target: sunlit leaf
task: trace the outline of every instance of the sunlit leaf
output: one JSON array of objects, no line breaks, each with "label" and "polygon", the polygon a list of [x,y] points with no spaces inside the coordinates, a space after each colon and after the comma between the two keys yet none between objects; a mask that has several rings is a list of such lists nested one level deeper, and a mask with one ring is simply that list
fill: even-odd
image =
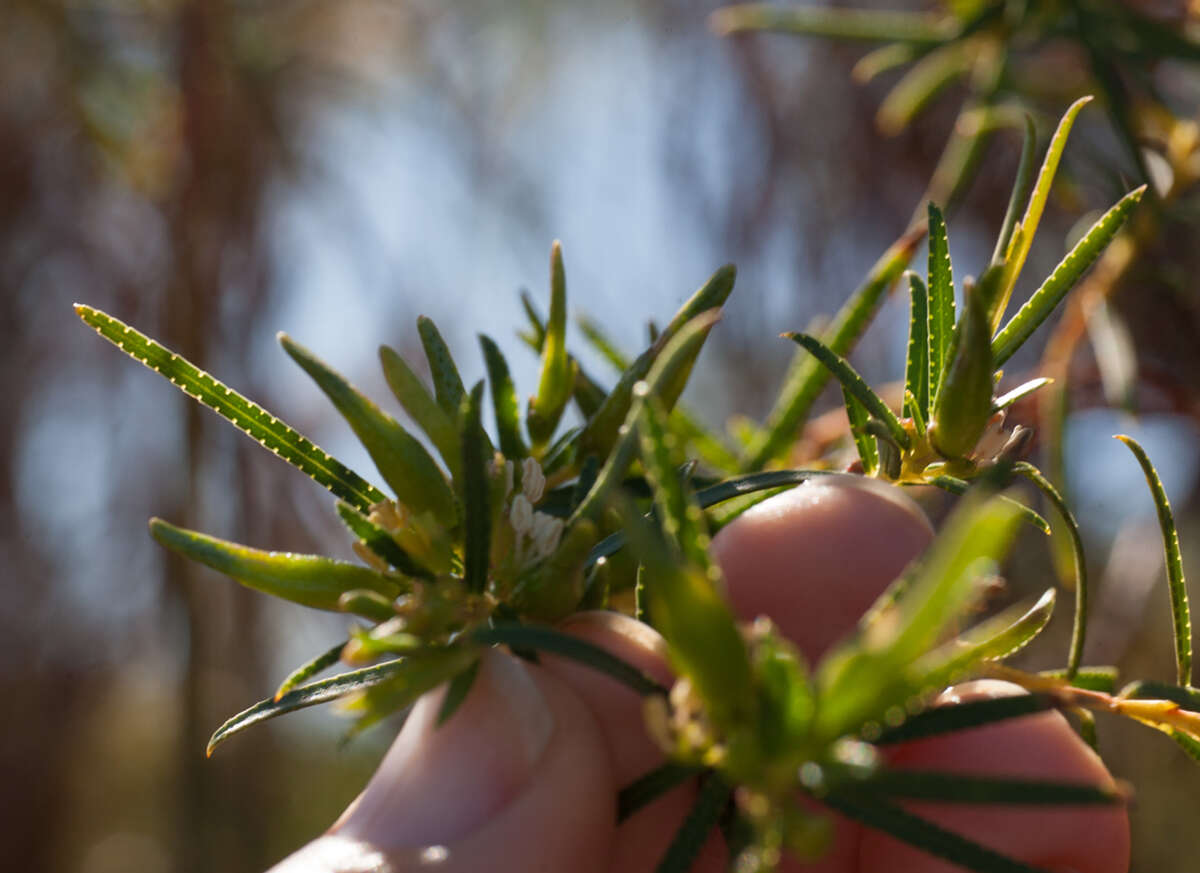
[{"label": "sunlit leaf", "polygon": [[216,747],[232,736],[256,724],[289,712],[331,701],[358,692],[387,680],[404,669],[404,657],[297,687],[279,697],[264,700],[230,718],[210,738],[207,748],[207,755],[211,756]]},{"label": "sunlit leaf", "polygon": [[171,382],[191,397],[207,406],[257,442],[306,474],[340,498],[363,510],[384,499],[385,494],[277,418],[173,352],[116,319],[92,307],[76,304],[76,313],[103,337]]},{"label": "sunlit leaf", "polygon": [[963,42],[954,42],[938,48],[912,66],[892,88],[881,103],[876,115],[876,123],[880,131],[886,135],[896,135],[909,125],[917,115],[924,111],[943,90],[969,70],[975,47]]},{"label": "sunlit leaf", "polygon": [[1050,192],[1068,137],[1077,115],[1093,98],[1087,95],[1071,105],[1061,119],[1049,145],[1024,214],[1020,220],[1021,234],[1019,238],[1014,235],[1005,254],[1005,280],[999,294],[999,305],[996,309],[997,322],[992,325],[993,332],[997,329],[1013,289],[1023,267],[1049,197]]},{"label": "sunlit leaf", "polygon": [[1024,117],[1024,134],[1020,158],[1009,201],[991,261],[992,266],[999,266],[1004,262],[1022,204],[1026,202],[1032,177],[1036,145],[1036,132],[1032,118],[1027,113]]},{"label": "sunlit leaf", "polygon": [[879,467],[879,456],[875,439],[865,431],[870,415],[866,407],[848,390],[842,385],[843,398],[852,437],[865,475],[873,475]]},{"label": "sunlit leaf", "polygon": [[526,423],[531,439],[536,447],[545,445],[550,440],[573,390],[573,373],[566,350],[566,283],[561,242],[555,241],[552,246],[550,262],[551,286],[551,301],[545,336],[542,346],[542,359],[537,394],[530,400]]},{"label": "sunlit leaf", "polygon": [[1063,259],[1041,286],[1002,328],[992,342],[995,367],[1001,367],[1045,320],[1114,237],[1144,193],[1145,185],[1130,192],[1104,214]]},{"label": "sunlit leaf", "polygon": [[430,572],[408,554],[388,531],[372,522],[366,517],[348,504],[339,501],[337,508],[340,517],[353,534],[370,550],[393,567],[406,575],[420,577],[429,576]]},{"label": "sunlit leaf", "polygon": [[457,422],[465,392],[462,380],[449,349],[433,321],[427,317],[420,316],[417,323],[420,338],[431,371],[437,403],[453,421]]},{"label": "sunlit leaf", "polygon": [[273,699],[277,701],[295,688],[307,682],[320,673],[339,662],[342,651],[346,643],[343,641],[308,661],[297,668],[285,678],[276,691]]},{"label": "sunlit leaf", "polygon": [[915,400],[914,405],[906,402],[905,415],[927,421],[930,415],[929,316],[929,295],[924,282],[914,273],[909,272],[910,299],[909,335],[906,358],[905,388]]},{"label": "sunlit leaf", "polygon": [[442,524],[452,524],[455,518],[455,503],[452,490],[426,448],[391,417],[358,391],[342,376],[327,366],[307,349],[280,332],[278,339],[285,350],[313,379],[347,421],[372,458],[383,477],[401,502],[415,512],[430,511]]},{"label": "sunlit leaf", "polygon": [[319,556],[259,550],[174,526],[156,517],[150,522],[150,532],[161,544],[189,558],[227,575],[249,588],[313,608],[337,611],[339,598],[344,592],[359,589],[371,590],[392,598],[403,592],[399,581],[362,566]]},{"label": "sunlit leaf", "polygon": [[941,211],[931,200],[927,205],[929,237],[927,271],[929,285],[928,289],[929,395],[931,405],[939,390],[945,369],[949,366],[949,353],[956,322],[952,265],[950,257],[946,223]]},{"label": "sunlit leaf", "polygon": [[1040,377],[1025,382],[1008,392],[994,399],[992,405],[993,412],[998,412],[1008,408],[1018,401],[1031,394],[1043,387],[1052,384],[1054,380],[1049,378]]}]

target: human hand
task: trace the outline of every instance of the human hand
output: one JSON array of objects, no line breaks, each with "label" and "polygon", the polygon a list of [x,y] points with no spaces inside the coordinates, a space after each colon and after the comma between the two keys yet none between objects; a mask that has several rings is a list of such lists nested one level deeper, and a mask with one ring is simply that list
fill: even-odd
[{"label": "human hand", "polygon": [[[272,873],[396,873],[403,871],[575,871],[581,873],[653,871],[695,796],[695,785],[681,786],[617,824],[614,800],[617,790],[663,762],[663,752],[645,735],[640,697],[624,686],[581,665],[546,656],[535,667],[494,649],[485,657],[469,697],[443,726],[435,727],[443,689],[420,699],[371,782],[327,833],[274,867]],[[921,511],[897,490],[872,480],[817,479],[758,505],[719,533],[712,543],[734,610],[745,619],[765,613],[813,663],[852,627],[880,592],[932,540],[932,530]],[[1129,825],[1124,807],[1027,808],[955,806],[916,802],[910,807],[932,821],[1038,868],[1079,873],[1125,873],[1129,863]],[[1059,780],[1114,787],[1105,766],[1055,711],[896,746],[887,756],[892,766]],[[808,867],[786,859],[781,869],[829,873],[948,873],[962,869],[835,815],[836,833],[830,854]],[[620,614],[595,612],[575,616],[562,626],[667,682],[670,678],[663,641],[652,629]],[[943,700],[1018,693],[1014,686],[987,680],[950,689]],[[694,868],[702,873],[725,870],[727,853],[714,832]],[[860,531],[872,531],[871,542],[862,542]]]}]

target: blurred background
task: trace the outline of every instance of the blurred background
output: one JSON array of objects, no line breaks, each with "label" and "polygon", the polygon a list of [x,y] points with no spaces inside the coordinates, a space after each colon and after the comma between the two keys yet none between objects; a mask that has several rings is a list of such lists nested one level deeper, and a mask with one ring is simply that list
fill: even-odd
[{"label": "blurred background", "polygon": [[[1159,194],[1120,273],[1011,363],[1014,372],[1038,366],[1042,348],[1066,389],[1065,464],[1056,465],[1084,526],[1099,590],[1088,660],[1167,680],[1173,671],[1160,541],[1139,469],[1111,434],[1126,431],[1144,440],[1183,522],[1185,557],[1197,553],[1200,291],[1195,282],[1200,216],[1191,189],[1200,77],[1187,51],[1107,49],[1108,29],[1083,27],[1088,8],[1124,9],[1187,41],[1186,2],[1044,4],[1076,16],[1017,47],[998,85],[982,95],[977,76],[946,79],[907,126],[875,118],[902,70],[859,84],[850,73],[869,46],[778,35],[715,36],[705,20],[716,3],[651,0],[584,2],[397,0],[8,0],[0,5],[0,314],[10,336],[0,348],[0,387],[8,405],[0,432],[0,808],[5,870],[90,872],[259,871],[324,829],[361,786],[396,730],[392,723],[343,746],[337,714],[319,708],[257,728],[204,759],[206,737],[229,715],[270,694],[292,665],[342,639],[345,620],[266,600],[155,548],[144,527],[151,515],[258,546],[352,557],[326,493],[86,330],[70,309],[75,300],[102,308],[184,354],[366,473],[372,465],[313,384],[278,351],[274,331],[287,330],[380,400],[388,395],[375,358],[382,341],[417,360],[416,315],[435,318],[471,382],[484,374],[474,334],[483,329],[509,350],[518,386],[532,386],[536,360],[519,349],[520,288],[545,304],[550,240],[564,241],[570,301],[630,352],[645,342],[645,319],[664,320],[721,263],[738,263],[738,285],[686,399],[706,421],[766,414],[792,352],[777,336],[833,311],[910,219],[953,131],[961,136],[973,101],[997,108],[998,127],[979,146],[980,171],[952,195],[951,242],[957,269],[978,273],[989,257],[1019,153],[1020,134],[999,123],[1016,104],[1033,112],[1043,138],[1073,98],[1100,89],[1067,152],[1066,172],[1017,294],[1027,295],[1060,258],[1078,221],[1149,176]],[[1101,721],[1101,745],[1117,774],[1135,783],[1135,870],[1196,870],[1200,774],[1167,738]],[[892,298],[854,357],[872,381],[901,375],[908,301]],[[1046,543],[1030,537],[1013,580],[1019,590],[1042,588],[1053,571]],[[1054,640],[1030,656],[1057,667],[1063,650]],[[585,367],[599,375],[605,364],[583,352]]]}]

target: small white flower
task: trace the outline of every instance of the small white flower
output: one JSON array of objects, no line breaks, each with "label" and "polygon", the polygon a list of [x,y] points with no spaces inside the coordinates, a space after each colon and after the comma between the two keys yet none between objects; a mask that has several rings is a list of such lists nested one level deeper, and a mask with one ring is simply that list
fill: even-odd
[{"label": "small white flower", "polygon": [[523,495],[517,495],[512,502],[509,519],[514,531],[518,538],[530,530],[533,525],[533,510],[530,501]]},{"label": "small white flower", "polygon": [[522,465],[522,493],[531,504],[536,504],[542,497],[545,485],[545,477],[540,466],[534,458],[526,458]]}]

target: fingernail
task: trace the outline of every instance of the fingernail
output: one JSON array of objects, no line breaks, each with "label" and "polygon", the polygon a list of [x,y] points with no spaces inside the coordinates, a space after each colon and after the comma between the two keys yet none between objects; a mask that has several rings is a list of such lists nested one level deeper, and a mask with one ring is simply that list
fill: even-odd
[{"label": "fingernail", "polygon": [[554,732],[555,719],[529,668],[510,656],[493,651],[485,655],[469,695],[452,717],[439,727],[436,722],[445,691],[444,687],[420,699],[367,787],[331,830],[337,834],[389,850],[455,842],[470,834],[519,794],[530,779]]}]

